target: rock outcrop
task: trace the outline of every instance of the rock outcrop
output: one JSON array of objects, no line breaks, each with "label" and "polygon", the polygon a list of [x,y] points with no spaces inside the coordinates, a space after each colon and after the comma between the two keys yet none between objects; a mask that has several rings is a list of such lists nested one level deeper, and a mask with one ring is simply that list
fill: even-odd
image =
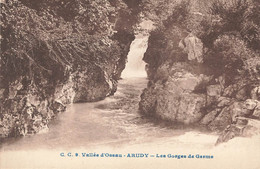
[{"label": "rock outcrop", "polygon": [[56,1],[48,0],[39,1],[23,0],[15,0],[11,1],[1,1],[1,30],[0,85],[0,138],[18,136],[36,133],[47,130],[49,121],[59,113],[66,109],[66,104],[78,102],[90,102],[100,100],[112,94],[116,91],[117,82],[124,67],[131,42],[134,38],[133,30],[133,26],[136,22],[137,9],[134,2],[127,5],[124,1],[118,0],[75,0],[71,1],[61,0]]},{"label": "rock outcrop", "polygon": [[[222,6],[228,13],[214,13],[214,4],[212,10],[212,15],[209,16],[199,8],[195,9],[194,4],[188,4],[182,3],[175,5],[172,13],[168,13],[168,18],[158,24],[158,28],[152,32],[149,39],[147,52],[145,53],[144,60],[147,64],[147,71],[149,80],[148,87],[143,91],[139,106],[140,112],[146,115],[155,117],[170,121],[176,124],[203,126],[212,131],[220,133],[221,135],[217,143],[227,141],[236,136],[247,136],[253,133],[259,133],[259,106],[260,66],[259,47],[250,46],[251,41],[248,40],[239,28],[230,23],[230,17],[235,17],[232,19],[249,19],[243,21],[243,27],[246,27],[249,21],[255,22],[246,17],[252,8],[248,2],[248,12],[240,11],[239,4],[234,3],[233,6]],[[241,12],[244,18],[238,18],[232,14],[231,9],[237,13]],[[252,41],[256,42],[259,41],[259,37],[255,37]],[[257,27],[254,31],[259,35],[259,30]],[[193,17],[199,12],[200,16]]]},{"label": "rock outcrop", "polygon": [[195,60],[199,63],[202,63],[203,61],[203,44],[200,39],[195,36],[191,34],[187,36],[187,37],[180,41],[179,46],[181,48],[188,53],[188,60]]}]

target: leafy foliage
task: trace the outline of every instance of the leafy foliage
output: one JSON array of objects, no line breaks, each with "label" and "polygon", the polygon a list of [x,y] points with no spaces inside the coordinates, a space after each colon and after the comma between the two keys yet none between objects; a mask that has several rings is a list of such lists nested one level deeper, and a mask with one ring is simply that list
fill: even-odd
[{"label": "leafy foliage", "polygon": [[213,42],[217,39],[218,36],[227,33],[239,34],[251,49],[255,50],[259,50],[260,42],[260,38],[259,17],[260,19],[259,3],[256,1],[251,2],[247,0],[236,0],[230,1],[218,0],[214,0],[209,10],[210,18],[207,17],[203,20],[202,25],[203,33],[201,37],[204,42],[208,47],[212,46]]},{"label": "leafy foliage", "polygon": [[[69,67],[77,67],[77,65],[86,65],[98,66],[105,70],[109,69],[112,65],[116,64],[121,55],[122,51],[117,40],[113,40],[112,38],[116,20],[112,18],[117,18],[119,14],[116,8],[110,5],[109,1],[103,0],[92,1],[88,0],[76,0],[72,1],[60,0],[51,1],[45,0],[35,3],[29,0],[9,1],[1,5],[1,47],[2,51],[1,56],[1,62],[2,70],[1,75],[6,75],[6,81],[10,82],[14,80],[18,77],[29,73],[30,78],[35,73],[40,72],[44,73],[49,79],[52,77],[57,80],[64,78],[54,75],[58,72],[62,73]],[[122,4],[117,6],[126,14],[126,8],[120,0]],[[38,71],[34,72],[31,68],[37,68]],[[132,34],[130,30],[125,34]]]},{"label": "leafy foliage", "polygon": [[[215,0],[212,4],[209,15],[207,15],[201,23],[200,37],[208,50],[205,57],[206,59],[206,63],[213,68],[218,75],[225,73],[227,84],[233,83],[237,80],[244,78],[248,79],[248,82],[257,83],[259,80],[260,73],[257,67],[259,67],[260,36],[259,21],[259,6],[254,1],[240,0],[227,1]],[[254,59],[255,64],[251,64]]]},{"label": "leafy foliage", "polygon": [[152,0],[146,0],[148,4],[143,5],[146,7],[156,7],[148,12],[147,16],[151,18],[156,13],[157,6],[160,6],[164,7],[158,9],[163,10],[158,14],[157,18],[162,19],[162,23],[161,23],[155,19],[154,20],[159,25],[157,29],[152,32],[149,43],[153,42],[158,44],[158,49],[154,43],[150,45],[154,47],[149,49],[144,59],[148,61],[148,54],[151,60],[155,60],[156,65],[150,67],[157,67],[168,58],[167,62],[182,61],[175,58],[179,55],[182,56],[182,52],[178,52],[178,42],[190,33],[196,36],[202,40],[204,47],[204,64],[200,67],[207,67],[208,73],[215,76],[216,78],[224,74],[225,74],[227,85],[243,79],[248,79],[248,83],[258,83],[260,74],[259,70],[260,33],[259,25],[260,21],[260,3],[256,0],[221,0],[199,1],[189,1],[183,0],[179,2],[173,1],[164,1],[156,2]]}]

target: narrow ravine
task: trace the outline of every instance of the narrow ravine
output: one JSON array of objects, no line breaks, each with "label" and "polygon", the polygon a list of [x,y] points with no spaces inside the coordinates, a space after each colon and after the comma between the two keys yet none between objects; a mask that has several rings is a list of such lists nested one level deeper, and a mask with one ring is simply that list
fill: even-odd
[{"label": "narrow ravine", "polygon": [[[102,101],[90,103],[73,104],[68,106],[66,111],[58,116],[49,126],[49,130],[39,134],[18,138],[8,139],[2,146],[2,151],[19,150],[49,149],[78,148],[80,147],[85,148],[104,146],[120,146],[125,147],[125,146],[148,143],[171,139],[173,137],[182,135],[192,129],[173,129],[173,127],[161,122],[143,117],[138,111],[138,106],[142,91],[146,86],[148,82],[146,77],[145,64],[142,59],[146,50],[149,36],[148,31],[153,28],[152,23],[148,21],[142,22],[140,27],[142,31],[137,34],[135,40],[132,42],[126,67],[122,74],[122,78],[118,83],[118,88],[116,93]],[[211,147],[213,146],[216,138],[214,136],[207,142],[201,146]]]},{"label": "narrow ravine", "polygon": [[[213,134],[199,131],[191,128],[185,129],[181,128],[177,129],[164,123],[149,119],[141,115],[138,111],[138,106],[142,90],[146,87],[147,83],[145,68],[142,58],[147,48],[148,35],[140,33],[132,43],[130,50],[126,67],[122,75],[122,79],[118,83],[118,88],[116,93],[102,101],[90,103],[73,104],[68,106],[66,111],[53,120],[49,126],[49,130],[39,134],[17,138],[9,139],[1,145],[0,154],[0,167],[5,168],[6,165],[10,166],[12,159],[22,159],[21,168],[29,166],[33,168],[45,168],[49,166],[53,167],[58,166],[64,168],[76,168],[75,161],[82,167],[86,164],[93,167],[89,162],[96,162],[95,168],[101,164],[97,159],[92,159],[76,158],[64,161],[60,154],[62,152],[82,153],[83,152],[89,153],[94,152],[101,153],[105,152],[114,153],[134,153],[167,154],[191,154],[212,155],[218,161],[228,160],[228,156],[232,154],[232,161],[240,158],[239,153],[248,154],[249,156],[260,155],[253,147],[260,142],[250,140],[241,138],[233,140],[227,144],[216,147],[214,146],[218,136]],[[109,164],[117,164],[126,168],[130,168],[126,165],[131,159],[123,159],[119,161],[115,159],[108,159],[103,161],[102,165]],[[164,162],[168,159],[147,159],[147,161],[136,161],[136,164],[143,164],[149,160],[150,164],[157,162],[156,165],[159,165],[158,160]],[[245,148],[241,148],[238,153],[237,146],[242,145],[250,141],[252,145]],[[208,160],[203,163],[204,166],[212,165],[213,160]],[[174,161],[188,167],[190,164],[184,161]],[[227,168],[236,168],[236,165],[231,163]],[[192,164],[200,164],[199,159]],[[20,165],[18,160],[15,165]],[[256,151],[251,154],[252,151]]]},{"label": "narrow ravine", "polygon": [[[25,150],[39,148],[45,148],[49,149],[60,148],[74,148],[83,147],[88,148],[94,146],[107,146],[105,145],[119,146],[139,144],[149,142],[154,142],[155,140],[172,137],[177,135],[181,135],[186,132],[181,129],[177,130],[173,130],[172,127],[154,120],[152,121],[141,115],[138,111],[138,106],[142,91],[146,86],[148,82],[146,77],[145,64],[142,59],[147,48],[148,38],[147,30],[152,27],[150,22],[144,22],[140,25],[144,32],[140,32],[136,35],[136,39],[132,42],[126,67],[122,74],[122,78],[119,82],[117,91],[114,96],[111,96],[102,101],[91,103],[71,104],[66,111],[58,116],[49,126],[49,130],[37,135],[33,135],[20,138],[16,138],[8,140],[2,146],[4,150]],[[212,146],[214,139],[209,145],[207,146]]]}]

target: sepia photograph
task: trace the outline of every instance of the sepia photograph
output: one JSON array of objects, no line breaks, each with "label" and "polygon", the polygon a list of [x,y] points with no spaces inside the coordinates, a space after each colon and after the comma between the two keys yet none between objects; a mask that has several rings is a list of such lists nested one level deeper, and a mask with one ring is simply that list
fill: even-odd
[{"label": "sepia photograph", "polygon": [[0,135],[0,169],[152,169],[260,169],[260,0],[255,0],[0,0]]}]

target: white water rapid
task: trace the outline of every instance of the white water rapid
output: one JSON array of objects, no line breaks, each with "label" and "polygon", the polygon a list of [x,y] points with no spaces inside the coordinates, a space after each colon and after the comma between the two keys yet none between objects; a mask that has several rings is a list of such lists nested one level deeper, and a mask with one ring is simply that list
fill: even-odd
[{"label": "white water rapid", "polygon": [[142,60],[145,52],[146,52],[148,45],[149,31],[153,29],[154,29],[153,22],[148,20],[149,21],[143,21],[140,25],[140,30],[138,34],[136,35],[135,36],[135,40],[131,43],[130,50],[128,54],[128,58],[125,69],[123,71],[121,76],[122,78],[141,77],[146,77],[147,75],[145,69],[145,67],[146,63]]}]

